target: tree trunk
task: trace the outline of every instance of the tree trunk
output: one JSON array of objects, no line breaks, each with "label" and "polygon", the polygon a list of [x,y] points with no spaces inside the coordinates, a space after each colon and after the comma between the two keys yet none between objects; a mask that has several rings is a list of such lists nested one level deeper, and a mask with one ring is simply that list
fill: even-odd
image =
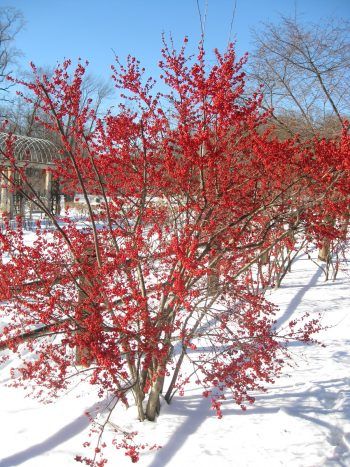
[{"label": "tree trunk", "polygon": [[165,395],[165,400],[169,405],[171,401],[174,394],[174,389],[179,372],[185,355],[185,351],[183,349],[181,354],[182,355],[180,355],[175,368],[171,382]]},{"label": "tree trunk", "polygon": [[267,251],[263,253],[260,258],[260,261],[259,261],[262,266],[264,266],[268,264],[269,262],[270,257],[269,259],[270,252],[268,251]]},{"label": "tree trunk", "polygon": [[86,367],[84,368],[89,368],[92,362],[92,357],[90,352],[88,348],[82,344],[81,344],[76,347],[75,362],[76,365]]},{"label": "tree trunk", "polygon": [[328,262],[330,255],[330,240],[326,239],[323,242],[318,254],[318,260],[325,262]]},{"label": "tree trunk", "polygon": [[140,421],[144,421],[145,419],[145,413],[143,407],[144,394],[141,391],[139,387],[138,387],[133,390],[134,398],[138,411],[138,417]]},{"label": "tree trunk", "polygon": [[154,421],[156,417],[160,411],[160,395],[163,389],[164,381],[164,376],[158,376],[155,382],[153,383],[148,400],[146,410],[146,416],[149,421]]},{"label": "tree trunk", "polygon": [[[76,348],[76,354],[75,359],[76,365],[80,365],[87,368],[91,365],[93,360],[90,349],[83,343],[79,343]],[[83,273],[79,279],[79,284],[81,288],[78,291],[78,298],[79,302],[83,302],[86,298],[86,294],[84,290],[85,286],[91,285]],[[94,264],[96,261],[96,256],[93,247],[87,250],[88,262],[90,264]],[[87,317],[87,312],[84,311],[83,316],[83,321],[81,322],[82,328],[84,325],[84,317]],[[83,334],[85,331],[78,330],[76,334]]]},{"label": "tree trunk", "polygon": [[209,297],[215,296],[217,293],[219,289],[219,272],[213,272],[207,276],[207,292]]}]

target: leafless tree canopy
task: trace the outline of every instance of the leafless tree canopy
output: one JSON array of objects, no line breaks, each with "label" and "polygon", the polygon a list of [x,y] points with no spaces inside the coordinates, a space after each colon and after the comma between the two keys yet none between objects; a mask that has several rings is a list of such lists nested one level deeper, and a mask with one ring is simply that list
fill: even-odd
[{"label": "leafless tree canopy", "polygon": [[11,72],[19,52],[13,45],[15,37],[23,26],[24,22],[22,13],[15,8],[7,7],[1,7],[0,10],[0,101],[7,100],[7,94],[10,84],[6,79]]},{"label": "leafless tree canopy", "polygon": [[287,134],[299,133],[305,136],[311,136],[319,132],[327,136],[331,136],[341,128],[343,118],[350,117],[350,23],[342,20],[330,20],[321,24],[306,24],[296,18],[281,17],[280,24],[265,23],[263,29],[255,34],[255,50],[251,57],[251,65],[250,74],[253,79],[264,87],[264,104],[266,108],[273,109],[273,117],[280,127],[284,129]]}]

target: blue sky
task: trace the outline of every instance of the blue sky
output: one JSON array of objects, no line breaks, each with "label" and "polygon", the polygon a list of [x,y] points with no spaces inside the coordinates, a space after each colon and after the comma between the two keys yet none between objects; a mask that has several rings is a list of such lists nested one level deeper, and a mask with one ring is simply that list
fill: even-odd
[{"label": "blue sky", "polygon": [[[81,57],[90,61],[90,72],[105,79],[111,74],[110,65],[113,61],[113,49],[122,60],[129,53],[140,59],[147,70],[157,77],[156,67],[160,54],[162,32],[173,35],[175,43],[179,44],[185,35],[189,35],[189,46],[194,48],[200,37],[200,25],[196,0],[0,0],[0,5],[14,6],[23,12],[26,22],[25,27],[17,37],[16,44],[23,54],[20,60],[23,67],[32,60],[37,66],[54,65],[65,57],[74,59]],[[332,16],[350,19],[350,0],[238,0],[233,25],[233,36],[237,41],[237,52],[241,54],[252,49],[252,41],[251,29],[260,27],[261,22],[268,20],[277,20],[279,13],[286,15],[297,13],[307,21],[315,21]],[[206,28],[206,45],[209,50],[215,48],[224,49],[228,40],[234,0],[208,0],[208,10]],[[199,0],[203,13],[205,0]]]}]

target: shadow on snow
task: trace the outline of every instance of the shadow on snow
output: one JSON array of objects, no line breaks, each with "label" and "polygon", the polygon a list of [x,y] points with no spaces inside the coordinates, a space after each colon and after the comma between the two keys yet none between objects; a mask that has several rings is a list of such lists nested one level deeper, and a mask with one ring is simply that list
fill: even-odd
[{"label": "shadow on snow", "polygon": [[[84,413],[73,421],[42,442],[34,445],[17,453],[0,460],[0,467],[11,467],[19,465],[33,458],[41,455],[53,449],[86,429],[90,424],[90,418]],[[86,412],[92,413],[101,409],[103,402],[98,402],[86,410]]]}]

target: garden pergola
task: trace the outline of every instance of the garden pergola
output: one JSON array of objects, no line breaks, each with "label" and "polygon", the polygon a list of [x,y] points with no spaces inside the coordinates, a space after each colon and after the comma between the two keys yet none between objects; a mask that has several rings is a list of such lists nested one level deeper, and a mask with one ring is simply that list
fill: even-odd
[{"label": "garden pergola", "polygon": [[[59,209],[59,187],[57,181],[52,179],[52,175],[49,169],[54,166],[54,161],[61,157],[57,146],[53,143],[44,139],[20,135],[12,135],[11,152],[15,160],[15,166],[25,170],[26,177],[33,187],[39,192],[41,197],[45,199],[46,204],[53,212],[57,213]],[[7,161],[8,144],[9,134],[4,132],[0,132],[0,157],[1,181],[0,212],[5,213],[11,218],[19,214],[23,216],[25,213],[25,196],[15,190],[11,189],[11,185],[19,183],[19,173],[13,169]]]}]

